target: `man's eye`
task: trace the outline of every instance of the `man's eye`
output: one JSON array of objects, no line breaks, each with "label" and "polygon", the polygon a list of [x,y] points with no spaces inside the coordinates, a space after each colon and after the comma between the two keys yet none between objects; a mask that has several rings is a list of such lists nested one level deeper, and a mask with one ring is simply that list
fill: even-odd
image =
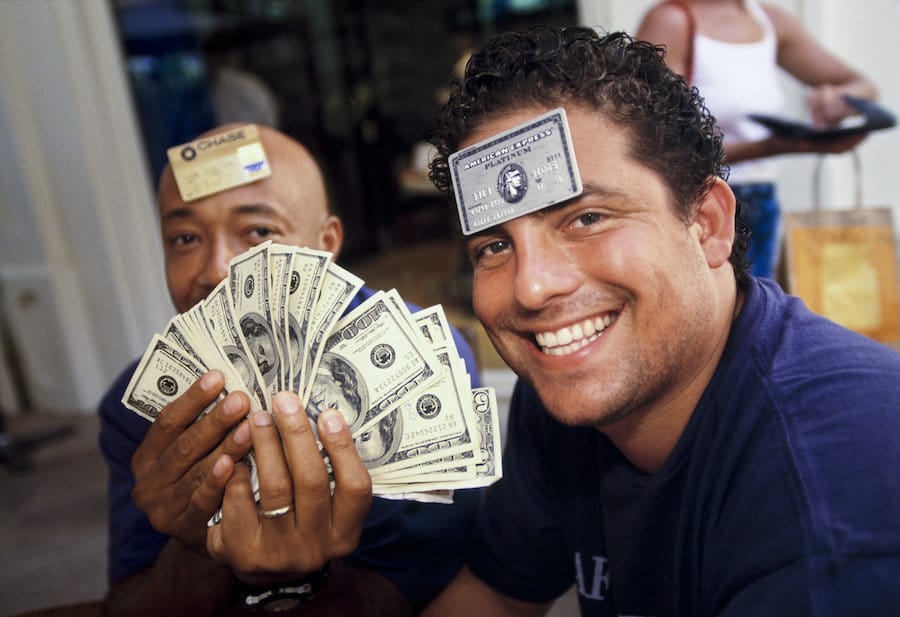
[{"label": "man's eye", "polygon": [[508,239],[503,239],[475,238],[468,244],[467,249],[470,261],[473,267],[484,268],[496,267],[502,263],[504,259],[512,250],[512,242]]},{"label": "man's eye", "polygon": [[183,247],[193,243],[197,241],[197,237],[193,234],[187,233],[183,233],[170,236],[169,241],[170,244],[175,247]]},{"label": "man's eye", "polygon": [[265,239],[277,233],[272,229],[267,227],[256,227],[250,230],[251,235],[261,239]]},{"label": "man's eye", "polygon": [[484,245],[479,249],[478,254],[479,257],[483,256],[486,257],[499,254],[503,252],[509,248],[510,244],[508,241],[502,240],[495,240]]},{"label": "man's eye", "polygon": [[602,215],[598,213],[594,212],[588,212],[582,214],[578,216],[575,222],[575,226],[587,226],[595,224],[602,220]]}]

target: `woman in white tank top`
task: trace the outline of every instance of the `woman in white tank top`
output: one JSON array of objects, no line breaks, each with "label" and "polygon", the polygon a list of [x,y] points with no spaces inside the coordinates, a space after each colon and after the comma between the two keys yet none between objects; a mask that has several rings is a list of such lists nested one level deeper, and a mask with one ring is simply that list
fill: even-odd
[{"label": "woman in white tank top", "polygon": [[752,232],[749,256],[756,276],[774,277],[779,242],[779,208],[774,188],[775,170],[771,158],[779,154],[813,152],[843,152],[856,146],[865,136],[847,137],[831,141],[787,139],[770,134],[768,130],[747,118],[748,113],[784,114],[785,100],[778,78],[779,67],[811,88],[807,100],[813,122],[825,126],[836,124],[855,111],[842,98],[846,94],[865,99],[875,99],[877,91],[873,83],[821,46],[798,20],[783,10],[751,0],[665,0],[649,10],[638,29],[636,37],[667,47],[666,63],[675,71],[687,77],[692,85],[696,85],[723,132],[727,161],[731,169],[729,182],[738,198],[748,203]]}]

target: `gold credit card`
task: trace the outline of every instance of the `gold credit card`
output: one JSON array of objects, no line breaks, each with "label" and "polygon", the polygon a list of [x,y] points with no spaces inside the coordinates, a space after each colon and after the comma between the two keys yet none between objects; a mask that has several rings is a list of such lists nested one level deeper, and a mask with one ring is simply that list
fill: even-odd
[{"label": "gold credit card", "polygon": [[448,161],[463,234],[469,235],[580,195],[583,190],[564,109],[558,108],[450,155]]},{"label": "gold credit card", "polygon": [[167,154],[181,197],[186,202],[271,176],[271,169],[261,142],[256,125],[250,124],[215,134],[184,144],[168,148]]}]

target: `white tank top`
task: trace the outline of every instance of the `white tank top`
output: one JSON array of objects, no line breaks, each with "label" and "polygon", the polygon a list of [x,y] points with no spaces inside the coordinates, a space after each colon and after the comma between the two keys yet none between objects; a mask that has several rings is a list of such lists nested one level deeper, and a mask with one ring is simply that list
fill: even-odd
[{"label": "white tank top", "polygon": [[[772,23],[756,0],[745,0],[745,6],[763,30],[763,37],[758,41],[747,43],[732,43],[713,39],[698,33],[694,39],[693,81],[722,131],[725,143],[760,140],[768,136],[769,130],[746,117],[750,113],[780,114],[784,112],[785,97],[778,78],[777,51],[777,38]],[[730,183],[771,182],[775,177],[775,165],[771,159],[756,159],[731,165]]]}]

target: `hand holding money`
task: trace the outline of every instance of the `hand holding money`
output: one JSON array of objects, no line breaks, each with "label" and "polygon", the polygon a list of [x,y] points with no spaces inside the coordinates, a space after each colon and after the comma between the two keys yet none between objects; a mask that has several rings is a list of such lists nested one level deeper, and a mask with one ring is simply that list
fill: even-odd
[{"label": "hand holding money", "polygon": [[[341,414],[332,410],[325,411],[318,418],[317,433],[334,468],[334,490],[332,495],[331,480],[319,454],[316,437],[296,394],[281,391],[273,399],[274,417],[262,410],[250,413],[250,425],[259,473],[259,506],[255,502],[248,468],[238,466],[225,492],[222,522],[209,530],[207,548],[212,557],[231,566],[242,580],[250,584],[267,581],[273,575],[295,579],[322,568],[328,560],[349,554],[356,547],[371,500],[371,483],[366,469],[357,455],[351,434]],[[258,516],[258,510],[279,515]]]},{"label": "hand holding money", "polygon": [[[284,389],[296,393],[313,424],[324,409],[337,409],[345,418],[360,457],[373,478],[375,495],[449,501],[455,488],[485,486],[501,476],[498,416],[492,391],[473,389],[440,306],[412,314],[396,292],[378,292],[344,315],[363,282],[331,261],[329,253],[266,243],[232,259],[228,277],[205,300],[172,320],[163,333],[154,337],[124,394],[125,406],[152,421],[202,374],[216,367],[224,375],[224,393],[245,392],[251,409],[272,412],[273,396]],[[246,458],[253,494],[259,498],[258,470],[252,454]],[[474,399],[485,402],[486,413],[476,414]]]},{"label": "hand holding money", "polygon": [[224,381],[221,371],[213,370],[191,384],[184,393],[160,410],[157,421],[150,427],[144,440],[131,461],[136,483],[132,495],[139,508],[146,513],[154,528],[199,550],[206,549],[206,523],[221,504],[226,484],[231,477],[234,462],[246,456],[251,449],[251,437],[248,423],[243,420],[250,408],[249,397],[241,391],[222,397]]}]

